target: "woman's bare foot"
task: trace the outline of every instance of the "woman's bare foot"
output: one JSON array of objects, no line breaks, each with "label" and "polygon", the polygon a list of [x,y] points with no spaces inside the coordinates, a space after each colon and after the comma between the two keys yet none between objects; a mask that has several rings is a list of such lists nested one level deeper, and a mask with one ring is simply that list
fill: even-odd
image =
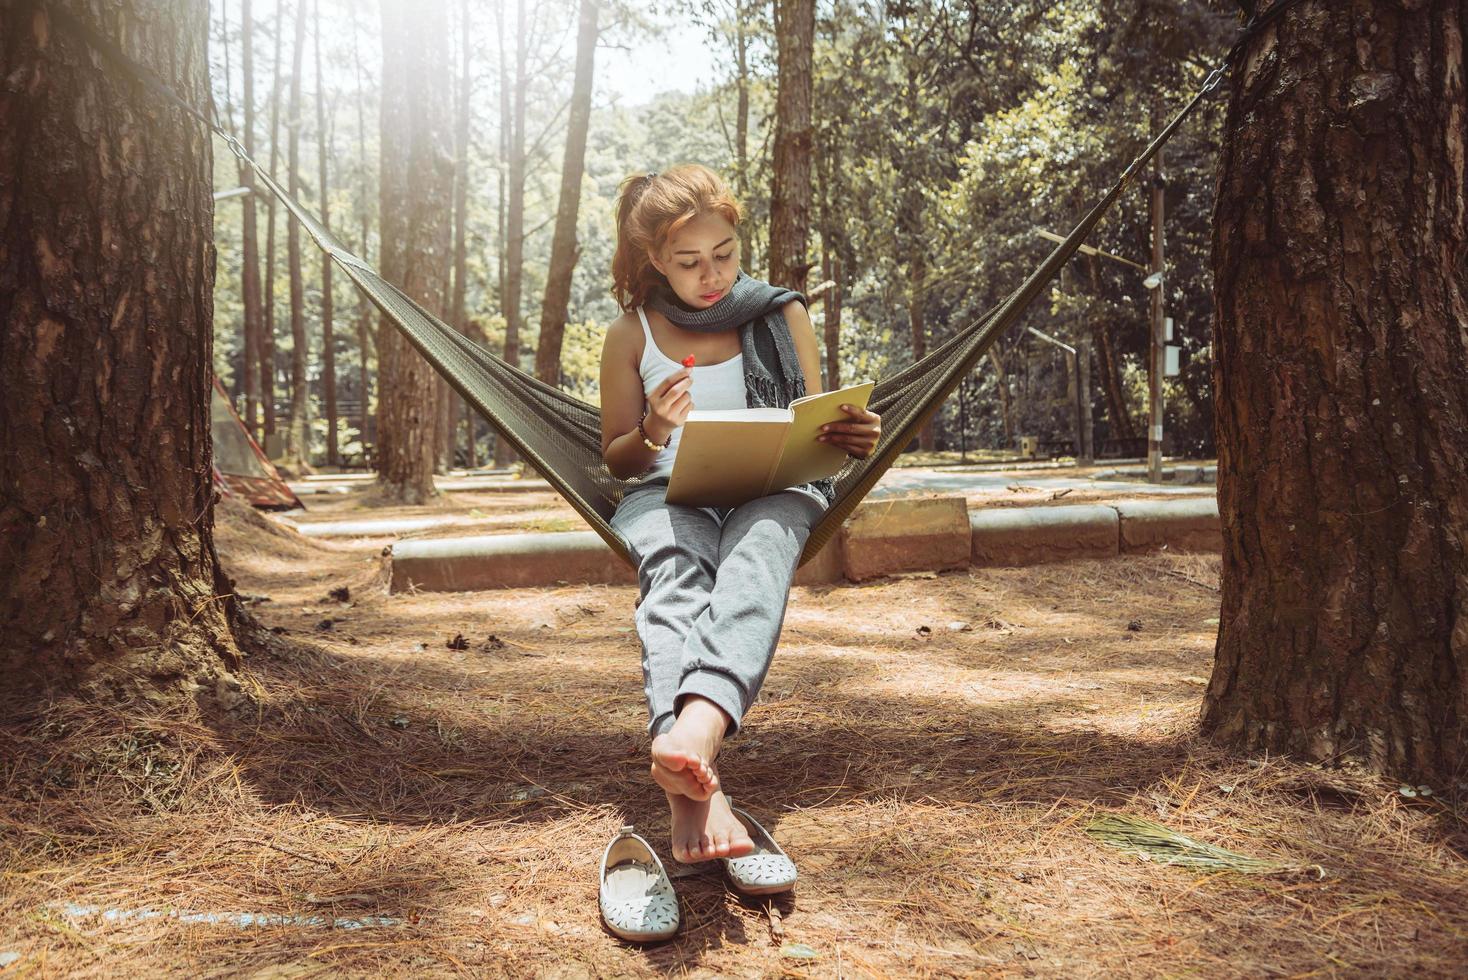
[{"label": "woman's bare foot", "polygon": [[720,858],[739,857],[752,853],[755,848],[746,828],[732,813],[726,795],[717,790],[708,800],[696,800],[674,793],[667,794],[672,816],[671,842],[673,855],[679,862],[692,863]]},{"label": "woman's bare foot", "polygon": [[689,697],[685,702],[672,729],[654,739],[651,748],[652,761],[651,776],[666,792],[684,796],[696,801],[707,801],[718,789],[717,775],[713,766],[729,721],[728,716],[717,706],[701,697]]}]

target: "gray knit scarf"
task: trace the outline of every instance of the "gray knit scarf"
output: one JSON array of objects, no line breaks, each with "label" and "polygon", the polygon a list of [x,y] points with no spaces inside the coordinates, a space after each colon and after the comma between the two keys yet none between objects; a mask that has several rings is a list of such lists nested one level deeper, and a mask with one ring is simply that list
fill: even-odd
[{"label": "gray knit scarf", "polygon": [[[696,332],[715,333],[738,328],[742,350],[747,407],[788,407],[790,402],[806,394],[805,378],[782,307],[794,300],[807,302],[802,294],[748,276],[741,270],[737,274],[728,294],[710,307],[696,311],[684,305],[666,285],[659,286],[651,294],[646,305],[660,313],[678,327]],[[822,495],[829,505],[834,499],[834,477],[802,485]]]}]

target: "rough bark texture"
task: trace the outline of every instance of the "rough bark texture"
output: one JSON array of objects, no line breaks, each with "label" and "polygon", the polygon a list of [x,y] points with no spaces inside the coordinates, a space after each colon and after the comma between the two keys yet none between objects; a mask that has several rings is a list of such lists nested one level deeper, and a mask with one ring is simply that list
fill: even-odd
[{"label": "rough bark texture", "polygon": [[579,254],[576,231],[591,106],[594,55],[598,34],[598,6],[596,0],[581,0],[578,30],[577,55],[557,215],[542,311],[536,362],[536,376],[547,384],[556,385],[560,382],[561,352],[573,274]]},{"label": "rough bark texture", "polygon": [[[471,72],[472,30],[471,10],[468,0],[461,0],[460,73],[456,98],[454,198],[453,227],[453,288],[449,324],[462,333],[467,333],[465,312],[467,289],[467,189],[469,172],[468,159],[471,146],[471,100],[473,92],[473,77]],[[452,466],[457,441],[456,436],[460,399],[450,390],[445,412],[447,419],[447,456]],[[468,466],[475,466],[472,421],[473,407],[463,402],[464,413],[470,421],[468,452]]]},{"label": "rough bark texture", "polygon": [[[322,270],[321,320],[322,338],[322,364],[327,464],[334,466],[339,463],[337,394],[336,390],[332,263],[323,252],[320,257]],[[321,51],[320,0],[316,0],[314,8],[314,41],[319,186],[318,190],[319,216],[324,226],[330,230],[329,161],[332,151],[325,106]]]},{"label": "rough bark texture", "polygon": [[811,263],[806,255],[812,196],[811,167],[813,139],[812,125],[814,0],[775,0],[775,22],[778,52],[778,85],[774,142],[769,253],[770,282],[802,292]]},{"label": "rough bark texture", "polygon": [[[262,328],[259,340],[260,372],[261,428],[266,440],[262,443],[267,453],[278,454],[274,438],[276,431],[275,404],[275,288],[277,204],[273,195],[267,195],[267,226],[264,279]],[[282,42],[284,31],[284,0],[277,0],[274,30],[273,72],[270,113],[270,150],[269,171],[273,176],[279,173],[279,115],[281,88]]]},{"label": "rough bark texture", "polygon": [[[308,463],[307,408],[309,397],[306,376],[307,341],[304,308],[304,285],[299,222],[292,215],[288,220],[287,244],[291,333],[292,337],[290,415],[287,433],[287,454],[291,465],[298,473]],[[301,81],[306,22],[305,15],[307,0],[297,0],[288,126],[288,153],[289,191],[298,201],[301,196],[299,148],[301,124]]]},{"label": "rough bark texture", "polygon": [[1468,114],[1464,86],[1465,0],[1353,0],[1296,5],[1253,43],[1233,75],[1215,218],[1217,440],[1224,543],[1221,623],[1216,664],[1201,713],[1204,731],[1244,749],[1295,753],[1314,759],[1355,757],[1382,771],[1441,789],[1462,776],[1468,689],[1468,357],[1463,326],[1468,323],[1468,199],[1465,195]]},{"label": "rough bark texture", "polygon": [[[512,365],[519,367],[519,339],[524,247],[524,226],[526,163],[525,128],[527,86],[528,32],[524,0],[518,0],[516,25],[516,65],[514,89],[510,99],[512,110],[506,124],[508,182],[506,223],[504,245],[506,265],[502,298],[503,314],[506,320],[504,360]],[[496,441],[494,464],[497,468],[508,466],[516,457],[513,447],[503,438]]]},{"label": "rough bark texture", "polygon": [[[383,276],[438,316],[446,314],[453,160],[445,0],[412,3],[407,0],[385,0],[382,7],[384,55],[382,84],[380,187],[381,269]],[[437,375],[385,317],[379,330],[379,387],[376,467],[382,492],[389,498],[417,504],[433,495]]]},{"label": "rough bark texture", "polygon": [[[243,386],[246,402],[245,425],[258,439],[259,435],[259,360],[261,324],[261,291],[254,174],[254,168],[240,162],[238,168],[241,185],[251,189],[241,202],[243,237],[242,264],[242,291],[243,295],[245,356]],[[254,95],[253,16],[251,0],[242,0],[242,21],[244,126],[242,141],[248,155],[254,157]]]},{"label": "rough bark texture", "polygon": [[[231,633],[228,582],[220,571],[212,537],[213,499],[210,417],[214,261],[210,138],[204,126],[133,85],[83,41],[48,18],[46,6],[7,4],[0,7],[0,224],[0,533],[0,696],[46,688],[120,697],[161,687],[213,690],[237,655]],[[74,0],[64,6],[196,105],[207,105],[206,6],[179,0],[138,0],[95,21],[92,5]]]}]

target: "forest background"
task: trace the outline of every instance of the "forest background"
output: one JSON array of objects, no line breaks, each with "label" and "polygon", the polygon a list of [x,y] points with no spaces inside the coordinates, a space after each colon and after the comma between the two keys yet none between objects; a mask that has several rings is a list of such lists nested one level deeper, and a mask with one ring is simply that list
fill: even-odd
[{"label": "forest background", "polygon": [[[815,183],[806,259],[808,291],[832,281],[813,310],[828,386],[892,374],[999,302],[1052,246],[1037,230],[1066,233],[1221,58],[1238,24],[1237,8],[1220,0],[971,0],[955,3],[833,3],[814,3],[810,169]],[[777,81],[776,5],[756,0],[694,0],[657,4],[449,0],[443,7],[443,62],[419,67],[444,76],[457,126],[443,163],[463,204],[447,215],[458,247],[443,256],[454,299],[439,314],[479,343],[595,405],[602,333],[618,312],[610,293],[614,195],[624,176],[698,161],[725,175],[746,209],[743,268],[768,276]],[[213,0],[210,60],[217,109],[235,133],[248,123],[255,156],[371,264],[378,264],[382,22],[375,7],[334,0]],[[309,243],[292,258],[286,216],[263,192],[253,196],[255,265],[264,303],[246,317],[247,199],[224,197],[216,204],[215,371],[273,456],[312,466],[353,460],[373,438],[378,331],[391,329]],[[1166,305],[1182,350],[1180,375],[1165,380],[1169,452],[1213,455],[1210,234],[1224,100],[1208,100],[1166,149]],[[1079,255],[1022,322],[1066,342],[1089,341],[1096,447],[1146,436],[1148,300],[1141,270],[1094,255]],[[1057,347],[1017,328],[1001,339],[935,419],[925,449],[1011,447],[1020,433],[1058,440],[1070,436],[1070,361]],[[1089,244],[1145,265],[1151,252],[1150,185],[1138,180],[1103,222]],[[484,462],[497,449],[492,430],[445,397],[439,464]],[[269,414],[250,397],[256,354],[246,343],[246,318],[258,318],[273,395]],[[216,146],[216,192],[226,194],[243,179],[223,145]],[[572,262],[564,313],[546,295],[554,264]],[[558,213],[575,224],[575,248],[552,260]],[[578,115],[574,87],[578,60],[591,86]],[[569,216],[563,182],[580,187]],[[567,150],[584,140],[584,165]]]}]

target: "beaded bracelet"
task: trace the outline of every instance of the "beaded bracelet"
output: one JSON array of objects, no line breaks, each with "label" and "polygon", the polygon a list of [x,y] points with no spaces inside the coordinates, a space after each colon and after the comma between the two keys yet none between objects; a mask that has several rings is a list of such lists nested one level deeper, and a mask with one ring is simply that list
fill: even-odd
[{"label": "beaded bracelet", "polygon": [[641,435],[644,445],[651,450],[660,452],[667,449],[668,443],[660,445],[652,441],[644,428],[643,423],[646,417],[646,410],[643,414],[638,423],[638,429]]}]

